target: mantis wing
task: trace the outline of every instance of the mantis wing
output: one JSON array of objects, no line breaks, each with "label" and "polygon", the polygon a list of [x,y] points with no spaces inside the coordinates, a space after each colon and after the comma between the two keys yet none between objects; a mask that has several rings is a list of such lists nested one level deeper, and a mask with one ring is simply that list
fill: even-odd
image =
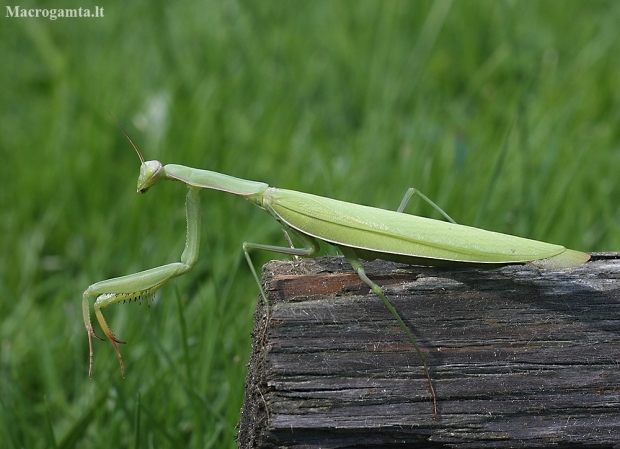
[{"label": "mantis wing", "polygon": [[532,262],[545,268],[566,268],[582,264],[589,259],[590,255],[566,249],[562,246],[402,213],[355,204],[304,193],[282,189],[268,188],[264,194],[263,207],[289,227],[337,246],[353,247],[362,258],[372,259],[377,258],[432,265],[471,263],[482,265],[522,263]]}]

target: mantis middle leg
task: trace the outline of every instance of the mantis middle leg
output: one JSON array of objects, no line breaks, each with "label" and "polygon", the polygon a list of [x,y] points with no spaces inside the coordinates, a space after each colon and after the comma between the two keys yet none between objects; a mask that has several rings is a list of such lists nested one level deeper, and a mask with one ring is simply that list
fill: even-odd
[{"label": "mantis middle leg", "polygon": [[124,301],[129,301],[152,297],[156,291],[168,281],[189,271],[197,262],[200,240],[200,209],[199,188],[189,185],[186,201],[187,234],[185,247],[181,257],[181,261],[154,268],[137,273],[98,282],[89,286],[83,295],[82,305],[83,317],[89,340],[89,378],[92,374],[93,358],[92,337],[102,340],[94,331],[90,316],[89,297],[98,296],[93,307],[98,321],[104,333],[113,344],[121,369],[122,376],[125,377],[124,365],[117,344],[124,344],[122,340],[117,339],[109,327],[100,309],[109,305]]},{"label": "mantis middle leg", "polygon": [[[318,241],[314,238],[298,232],[292,229],[289,230],[301,241],[304,246],[303,248],[295,248],[286,229],[283,228],[284,234],[290,246],[291,247],[284,247],[245,242],[243,244],[243,249],[246,260],[253,276],[259,288],[265,306],[267,322],[270,320],[270,313],[268,300],[248,251],[250,249],[255,249],[269,251],[291,255],[296,257],[303,256],[311,256],[318,252],[320,248]],[[266,324],[262,338],[264,342],[268,327]]]},{"label": "mantis middle leg", "polygon": [[284,229],[285,236],[291,247],[284,247],[245,242],[243,244],[243,249],[245,257],[254,278],[260,290],[261,295],[267,307],[268,307],[268,302],[263,288],[248,251],[250,249],[255,249],[268,251],[295,256],[296,257],[307,257],[316,254],[320,248],[319,244],[316,239],[291,229],[290,230],[300,241],[305,246],[302,248],[295,248],[293,246],[288,233],[286,229]]}]

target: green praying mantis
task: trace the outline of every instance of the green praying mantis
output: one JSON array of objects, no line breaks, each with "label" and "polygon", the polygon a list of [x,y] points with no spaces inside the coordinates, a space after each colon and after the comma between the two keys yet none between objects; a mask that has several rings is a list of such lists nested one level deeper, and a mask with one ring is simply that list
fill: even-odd
[{"label": "green praying mantis", "polygon": [[[190,271],[198,259],[201,219],[199,189],[212,189],[227,192],[244,198],[269,213],[283,228],[289,247],[243,242],[243,252],[265,303],[267,299],[249,254],[250,249],[264,250],[300,257],[314,256],[319,250],[319,239],[338,248],[364,283],[381,299],[407,335],[422,363],[436,416],[437,412],[436,394],[426,360],[411,332],[380,287],[367,276],[360,259],[369,260],[380,259],[415,265],[495,267],[513,264],[532,264],[541,268],[560,269],[575,267],[589,261],[590,255],[557,245],[489,231],[457,224],[424,195],[410,188],[396,211],[365,206],[300,192],[272,187],[265,183],[241,179],[211,171],[173,164],[164,165],[156,160],[146,161],[129,135],[110,113],[135,150],[141,163],[136,192],[145,193],[160,180],[180,181],[188,187],[186,198],[187,233],[185,246],[180,261],[133,274],[106,280],[90,285],[83,294],[82,304],[83,318],[89,341],[89,377],[92,377],[93,355],[92,338],[102,340],[94,331],[91,320],[89,298],[95,295],[94,309],[95,315],[106,337],[112,342],[124,377],[124,367],[118,344],[124,344],[111,331],[101,311],[106,306],[121,302],[150,297],[169,280]],[[446,217],[450,222],[410,215],[403,212],[409,200],[416,192]],[[289,235],[295,236],[304,247],[294,247]]]}]

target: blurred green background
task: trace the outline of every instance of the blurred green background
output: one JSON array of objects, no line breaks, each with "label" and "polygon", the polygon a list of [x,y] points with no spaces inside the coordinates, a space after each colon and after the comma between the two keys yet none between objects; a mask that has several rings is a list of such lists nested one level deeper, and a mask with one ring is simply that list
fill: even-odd
[{"label": "blurred green background", "polygon": [[[460,223],[556,243],[587,252],[620,249],[620,62],[619,1],[399,1],[261,2],[241,1],[117,2],[113,5],[89,1],[31,3],[30,7],[104,7],[104,18],[76,19],[8,18],[3,3],[0,34],[0,440],[5,448],[80,447],[234,447],[258,290],[242,257],[242,241],[285,245],[277,224],[261,210],[222,192],[204,191],[201,258],[194,270],[164,287],[151,306],[135,304],[105,308],[110,326],[127,345],[121,347],[128,376],[123,381],[111,344],[96,341],[93,380],[88,379],[88,344],[81,316],[81,293],[93,282],[179,260],[185,237],[183,185],[161,183],[142,196],[134,192],[140,163],[129,144],[95,97],[100,97],[150,159],[208,169],[277,186],[395,210],[407,187],[415,186],[432,198]],[[438,217],[419,201],[412,201],[408,212]],[[253,252],[257,267],[279,255]]]}]

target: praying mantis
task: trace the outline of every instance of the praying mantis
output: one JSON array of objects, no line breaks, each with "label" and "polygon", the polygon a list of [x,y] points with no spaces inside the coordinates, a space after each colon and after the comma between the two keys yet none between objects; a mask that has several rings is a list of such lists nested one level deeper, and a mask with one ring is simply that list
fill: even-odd
[{"label": "praying mantis", "polygon": [[[300,257],[314,256],[319,250],[319,240],[338,248],[362,281],[379,297],[392,314],[408,337],[422,363],[436,416],[437,412],[436,394],[426,360],[411,332],[380,287],[367,276],[360,259],[369,260],[380,259],[409,264],[454,267],[463,266],[486,267],[490,268],[513,264],[532,264],[541,268],[558,269],[570,268],[583,264],[590,258],[589,254],[568,249],[562,246],[457,224],[431,201],[415,189],[409,188],[396,212],[290,190],[274,188],[265,183],[241,179],[211,171],[173,164],[164,165],[156,160],[147,161],[129,135],[110,113],[135,150],[141,163],[136,192],[145,193],[161,180],[179,181],[187,185],[186,206],[187,235],[185,247],[179,261],[125,276],[100,281],[89,286],[83,294],[82,304],[83,318],[89,340],[89,377],[92,377],[93,357],[92,338],[103,340],[94,332],[90,315],[90,297],[95,295],[94,309],[95,315],[106,337],[111,341],[117,356],[123,378],[125,371],[118,344],[124,344],[111,331],[101,311],[106,306],[120,302],[150,297],[169,280],[190,271],[198,259],[201,219],[199,191],[203,189],[219,190],[242,197],[269,213],[283,228],[289,247],[243,242],[244,254],[265,303],[267,299],[249,255],[249,249],[264,250]],[[448,222],[403,213],[408,201],[416,192],[447,218]],[[294,247],[289,235],[297,238],[303,247]]]}]

